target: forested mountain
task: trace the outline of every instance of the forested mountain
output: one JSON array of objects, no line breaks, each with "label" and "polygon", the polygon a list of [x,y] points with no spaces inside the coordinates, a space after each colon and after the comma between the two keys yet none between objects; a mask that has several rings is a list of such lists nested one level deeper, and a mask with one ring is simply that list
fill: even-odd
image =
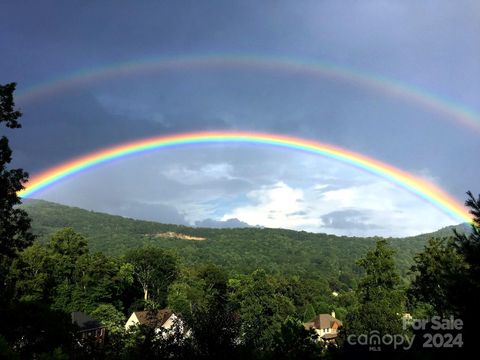
[{"label": "forested mountain", "polygon": [[[356,260],[362,257],[380,238],[376,237],[368,238],[338,236],[280,229],[256,228],[217,229],[190,227],[137,220],[90,211],[39,200],[28,200],[23,206],[32,219],[32,229],[41,242],[45,242],[52,233],[64,227],[70,227],[87,238],[92,251],[99,251],[109,255],[123,255],[127,250],[148,245],[154,245],[164,248],[174,249],[178,255],[187,265],[210,262],[240,273],[248,273],[258,268],[263,268],[273,273],[293,275],[327,277],[340,288],[351,287],[360,270],[356,264]],[[452,228],[445,228],[435,233],[406,238],[388,238],[389,243],[396,251],[396,262],[402,275],[406,276],[409,268],[412,264],[414,255],[422,250],[428,238],[436,236],[449,236],[453,234]],[[464,226],[457,226],[461,232]]]},{"label": "forested mountain", "polygon": [[[480,198],[468,191],[466,204],[474,217],[469,234],[459,234],[448,228],[435,233],[406,238],[358,238],[263,228],[217,229],[168,225],[108,215],[41,201],[27,201],[23,206],[17,194],[27,179],[27,174],[20,169],[8,169],[12,154],[7,138],[2,136],[0,143],[0,179],[3,185],[0,195],[0,358],[15,359],[245,359],[346,359],[371,358],[372,343],[379,358],[405,358],[407,349],[412,358],[435,358],[438,350],[455,350],[458,355],[470,354],[476,347],[480,317],[477,301],[480,287],[480,228]],[[16,85],[12,83],[0,87],[0,120],[10,128],[20,127],[16,120],[22,113],[13,110],[12,93]],[[126,327],[126,321],[140,311],[148,322]],[[441,327],[449,333],[436,332],[439,318],[456,324],[454,328]],[[175,314],[175,319],[167,329],[160,314]],[[405,322],[409,317],[426,325],[420,329]],[[435,349],[427,346],[424,335],[430,335]],[[398,347],[404,340],[409,343],[408,347]],[[86,322],[92,323],[88,329],[82,325]],[[362,341],[368,333],[371,340]]]}]

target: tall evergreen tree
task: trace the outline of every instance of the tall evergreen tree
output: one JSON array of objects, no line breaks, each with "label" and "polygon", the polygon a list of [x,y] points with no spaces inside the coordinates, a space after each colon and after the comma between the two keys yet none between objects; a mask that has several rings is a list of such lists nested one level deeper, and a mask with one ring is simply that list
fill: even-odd
[{"label": "tall evergreen tree", "polygon": [[480,294],[480,197],[476,198],[469,190],[467,200],[465,204],[470,208],[470,212],[473,216],[470,233],[461,233],[454,231],[455,238],[447,243],[432,239],[424,252],[417,255],[415,259],[416,263],[411,269],[418,273],[410,288],[409,292],[412,298],[426,302],[432,307],[435,314],[446,318],[452,314],[463,321],[463,327],[459,329],[463,344],[463,349],[467,349],[467,353],[476,347],[476,341],[479,335],[478,326],[480,319],[480,312],[477,302]]},{"label": "tall evergreen tree", "polygon": [[474,276],[475,279],[480,280],[480,194],[477,199],[470,191],[467,191],[468,198],[465,203],[466,206],[470,208],[470,212],[473,217],[473,221],[471,225],[471,234],[460,234],[456,231],[455,233],[459,251],[464,255],[466,261],[470,266],[470,275]]},{"label": "tall evergreen tree", "polygon": [[476,348],[476,342],[480,333],[478,329],[478,323],[480,320],[480,310],[477,302],[480,297],[480,194],[477,199],[469,190],[467,193],[468,197],[465,203],[473,217],[471,227],[471,232],[468,234],[461,234],[455,232],[458,250],[463,256],[467,266],[466,276],[458,277],[456,287],[460,292],[456,306],[461,308],[461,317],[465,325],[463,330],[465,346],[470,349]]}]

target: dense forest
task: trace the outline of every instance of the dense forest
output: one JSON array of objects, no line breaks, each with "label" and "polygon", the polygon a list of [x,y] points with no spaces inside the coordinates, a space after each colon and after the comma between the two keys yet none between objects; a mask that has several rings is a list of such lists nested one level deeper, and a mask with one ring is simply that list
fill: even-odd
[{"label": "dense forest", "polygon": [[[417,237],[395,239],[339,237],[331,235],[262,228],[218,229],[196,228],[133,220],[40,201],[30,201],[21,206],[17,194],[29,177],[22,169],[9,169],[12,153],[5,135],[0,142],[0,359],[275,359],[365,358],[378,357],[404,358],[407,354],[419,358],[437,358],[440,352],[466,353],[474,348],[480,316],[476,300],[480,294],[480,199],[469,192],[466,204],[471,210],[474,220],[468,231],[461,231],[463,226]],[[21,114],[14,109],[13,94],[15,83],[0,87],[0,122],[13,129],[20,127],[18,120]],[[332,341],[320,338],[316,328],[307,327],[305,323],[314,323],[319,314],[330,314],[340,325],[338,336]],[[102,337],[88,336],[73,320],[80,312],[96,323]],[[132,312],[143,310],[150,321],[126,328],[125,324]],[[172,327],[167,330],[158,326],[158,316],[167,310],[177,315]]]},{"label": "dense forest", "polygon": [[[246,274],[258,268],[263,268],[270,273],[285,275],[300,275],[304,277],[313,277],[319,275],[326,279],[339,282],[338,286],[342,289],[352,288],[352,281],[362,271],[355,262],[376,244],[378,237],[367,238],[339,236],[288,230],[251,227],[247,228],[221,229],[190,227],[137,220],[95,212],[39,200],[27,200],[22,206],[27,212],[32,220],[32,231],[41,243],[46,243],[51,235],[60,229],[70,227],[87,238],[90,250],[108,255],[121,256],[131,249],[149,245],[156,246],[166,249],[173,249],[186,265],[213,263],[234,272]],[[454,230],[462,233],[469,228],[464,225],[442,229],[433,233],[404,238],[392,238],[386,239],[395,251],[395,259],[402,277],[407,277],[414,255],[422,250],[429,238],[451,236]],[[182,234],[193,238],[191,241]]]}]

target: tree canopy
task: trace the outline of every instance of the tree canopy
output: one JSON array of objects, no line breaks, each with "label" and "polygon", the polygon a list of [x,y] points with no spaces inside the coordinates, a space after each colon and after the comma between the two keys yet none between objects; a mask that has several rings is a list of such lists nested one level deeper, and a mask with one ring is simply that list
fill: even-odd
[{"label": "tree canopy", "polygon": [[[30,230],[30,219],[25,211],[17,206],[21,203],[20,199],[16,193],[24,188],[24,184],[28,181],[28,174],[21,169],[9,169],[8,166],[12,160],[12,151],[7,137],[3,135],[0,139],[0,295],[0,303],[7,300],[5,298],[9,292],[9,282],[5,275],[13,257],[15,257],[17,251],[25,248],[31,244],[34,238]],[[21,126],[18,120],[21,116],[21,112],[15,109],[15,104],[13,99],[13,95],[16,86],[15,82],[4,85],[0,85],[0,124],[5,123],[6,127],[13,129],[20,128]]]}]

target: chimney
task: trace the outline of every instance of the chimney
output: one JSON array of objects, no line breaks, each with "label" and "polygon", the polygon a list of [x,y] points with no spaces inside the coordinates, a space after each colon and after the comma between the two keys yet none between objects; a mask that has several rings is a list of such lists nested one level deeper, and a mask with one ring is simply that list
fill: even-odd
[{"label": "chimney", "polygon": [[332,310],[331,315],[334,319],[335,318],[335,314],[336,315],[334,310],[333,312]]}]

